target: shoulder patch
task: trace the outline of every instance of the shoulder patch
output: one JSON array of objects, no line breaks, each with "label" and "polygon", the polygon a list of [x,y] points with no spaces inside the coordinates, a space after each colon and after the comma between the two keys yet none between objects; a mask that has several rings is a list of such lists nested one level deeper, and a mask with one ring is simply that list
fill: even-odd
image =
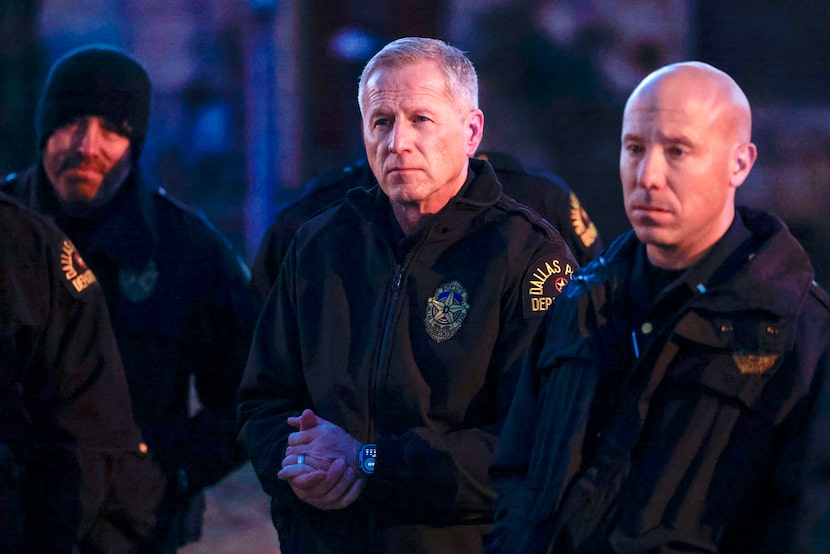
[{"label": "shoulder patch", "polygon": [[60,256],[60,265],[66,279],[78,293],[82,292],[88,287],[98,281],[86,264],[72,242],[68,239],[64,239],[61,247]]},{"label": "shoulder patch", "polygon": [[522,280],[522,291],[523,309],[525,318],[538,318],[543,316],[553,303],[556,298],[570,281],[576,268],[571,263],[555,258],[541,257],[530,265]]},{"label": "shoulder patch", "polygon": [[468,292],[459,281],[453,280],[439,286],[427,301],[426,312],[424,320],[426,332],[437,344],[451,338],[458,332],[469,309],[469,301]]},{"label": "shoulder patch", "polygon": [[571,191],[570,196],[570,220],[575,233],[580,239],[586,248],[592,246],[598,238],[598,231],[593,222],[581,204],[575,193]]}]

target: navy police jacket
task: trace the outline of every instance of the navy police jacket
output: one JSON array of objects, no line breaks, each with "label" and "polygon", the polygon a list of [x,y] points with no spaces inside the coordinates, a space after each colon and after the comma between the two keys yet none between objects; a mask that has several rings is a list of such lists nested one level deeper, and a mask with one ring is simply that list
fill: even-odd
[{"label": "navy police jacket", "polygon": [[731,552],[786,552],[796,527],[811,410],[830,365],[830,316],[827,293],[815,284],[808,256],[778,218],[750,209],[739,209],[732,227],[706,257],[649,298],[644,247],[631,231],[615,241],[599,259],[580,272],[557,302],[532,346],[491,472],[500,495],[487,552]]},{"label": "navy police jacket", "polygon": [[[220,480],[243,461],[235,440],[234,406],[236,389],[243,370],[257,311],[249,293],[247,269],[226,240],[205,218],[140,179],[138,167],[134,167],[114,199],[96,211],[75,218],[63,211],[40,163],[20,175],[9,175],[0,187],[54,220],[79,248],[104,290],[129,385],[135,417],[154,456],[165,473],[189,496]],[[190,410],[191,378],[198,394],[199,408],[194,415]]]},{"label": "navy police jacket", "polygon": [[7,552],[72,552],[76,540],[92,526],[111,485],[99,469],[127,456],[142,457],[141,435],[133,420],[127,384],[112,332],[102,289],[72,242],[47,220],[7,196],[0,194],[0,391],[0,550]]},{"label": "navy police jacket", "polygon": [[[303,224],[286,256],[279,278],[262,312],[239,396],[240,439],[246,448],[265,491],[272,497],[272,515],[284,552],[477,551],[490,522],[494,492],[486,477],[501,426],[512,398],[522,358],[537,325],[577,266],[561,236],[534,212],[504,195],[489,163],[471,159],[468,183],[421,232],[405,238],[393,218],[388,199],[379,189],[353,189],[343,201]],[[360,442],[377,444],[377,463],[359,499],[346,509],[326,512],[305,505],[277,475],[292,429],[285,420],[307,408],[338,425]]]}]

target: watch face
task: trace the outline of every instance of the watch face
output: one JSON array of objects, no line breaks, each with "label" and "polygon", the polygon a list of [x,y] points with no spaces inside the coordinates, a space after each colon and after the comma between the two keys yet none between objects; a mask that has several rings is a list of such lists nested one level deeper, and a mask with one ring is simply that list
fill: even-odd
[{"label": "watch face", "polygon": [[360,455],[360,464],[361,470],[368,474],[373,473],[375,466],[377,451],[376,445],[372,444],[363,445]]}]

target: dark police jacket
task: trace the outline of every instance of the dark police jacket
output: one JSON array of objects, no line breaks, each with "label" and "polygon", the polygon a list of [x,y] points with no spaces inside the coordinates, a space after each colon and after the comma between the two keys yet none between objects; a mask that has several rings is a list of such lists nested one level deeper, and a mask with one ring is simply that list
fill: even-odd
[{"label": "dark police jacket", "polygon": [[[42,213],[49,215],[72,238],[97,276],[106,296],[117,340],[126,371],[135,416],[153,455],[183,495],[189,496],[218,481],[242,462],[241,451],[236,444],[234,414],[235,394],[245,363],[256,316],[255,306],[250,297],[247,270],[224,237],[201,216],[180,204],[160,189],[151,190],[134,168],[115,198],[97,212],[75,218],[64,212],[40,164],[20,175],[8,176],[2,187]],[[189,393],[192,377],[201,409],[192,416],[189,406]]]},{"label": "dark police jacket", "polygon": [[732,227],[703,260],[662,290],[654,299],[646,296],[644,247],[631,232],[618,239],[599,260],[586,268],[559,299],[532,347],[491,473],[500,495],[494,529],[488,540],[488,552],[559,552],[786,552],[797,514],[810,407],[828,370],[829,315],[827,294],[815,284],[807,255],[777,218],[743,208]]},{"label": "dark police jacket", "polygon": [[71,552],[76,539],[92,524],[110,485],[98,469],[125,455],[140,457],[141,434],[133,421],[128,390],[101,288],[72,243],[45,218],[0,193],[0,396],[0,550],[4,552]]},{"label": "dark police jacket", "polygon": [[[261,316],[240,393],[240,435],[265,491],[272,496],[272,514],[283,552],[477,552],[489,523],[494,492],[486,479],[498,433],[510,403],[524,352],[545,310],[568,281],[576,263],[561,238],[549,224],[532,211],[505,196],[488,163],[471,160],[472,177],[459,194],[440,211],[422,232],[403,238],[386,196],[379,190],[353,189],[344,201],[307,222],[300,229]],[[326,512],[303,503],[277,475],[292,428],[285,421],[308,407],[362,442],[377,444],[377,465],[359,499],[346,509]]]},{"label": "dark police jacket", "polygon": [[[602,241],[597,229],[574,191],[560,178],[545,172],[526,168],[519,160],[500,152],[478,153],[477,158],[487,160],[493,168],[505,193],[517,201],[530,207],[554,226],[560,233],[579,264],[584,265],[595,258],[602,249]],[[263,301],[276,280],[281,262],[298,228],[312,216],[344,197],[349,190],[357,187],[369,189],[377,184],[365,157],[357,161],[322,175],[308,183],[299,198],[279,208],[259,247],[251,268],[251,286],[256,296]]]}]

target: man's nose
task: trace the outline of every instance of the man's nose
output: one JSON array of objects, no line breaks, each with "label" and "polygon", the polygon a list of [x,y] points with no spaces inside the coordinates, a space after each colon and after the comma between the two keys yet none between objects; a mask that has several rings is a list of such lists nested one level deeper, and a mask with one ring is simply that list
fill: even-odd
[{"label": "man's nose", "polygon": [[411,145],[411,127],[405,123],[399,120],[394,123],[389,139],[389,151],[395,153],[407,150]]},{"label": "man's nose", "polygon": [[640,160],[637,175],[637,185],[649,189],[662,187],[665,182],[665,160],[663,154],[654,149],[649,149]]},{"label": "man's nose", "polygon": [[85,155],[93,155],[99,150],[102,138],[102,129],[99,123],[93,119],[83,121],[76,131],[76,149]]}]

